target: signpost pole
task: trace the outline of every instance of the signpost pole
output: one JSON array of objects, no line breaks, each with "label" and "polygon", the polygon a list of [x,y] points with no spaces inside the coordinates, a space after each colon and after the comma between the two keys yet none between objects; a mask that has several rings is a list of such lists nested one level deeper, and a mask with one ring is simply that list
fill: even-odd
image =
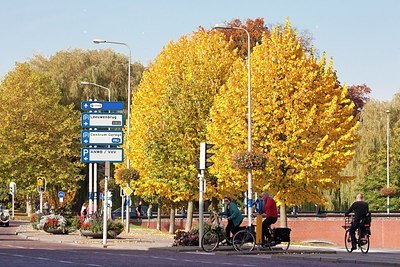
[{"label": "signpost pole", "polygon": [[103,211],[103,248],[107,248],[107,230],[108,232],[107,225],[107,216],[108,212],[107,210],[108,202],[108,176],[105,176],[104,192]]},{"label": "signpost pole", "polygon": [[12,193],[12,218],[14,221],[14,193]]},{"label": "signpost pole", "polygon": [[40,207],[39,210],[41,215],[42,213],[43,215],[43,192],[42,191],[38,192],[40,193],[40,205],[39,203]]}]

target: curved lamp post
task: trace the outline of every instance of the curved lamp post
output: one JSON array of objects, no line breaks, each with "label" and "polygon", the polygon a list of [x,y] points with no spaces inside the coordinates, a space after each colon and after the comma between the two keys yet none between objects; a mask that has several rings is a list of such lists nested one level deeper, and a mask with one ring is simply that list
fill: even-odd
[{"label": "curved lamp post", "polygon": [[[252,129],[251,110],[251,57],[250,44],[251,40],[249,31],[244,28],[232,26],[224,24],[217,24],[212,29],[216,29],[241,30],[246,32],[247,36],[247,53],[248,73],[247,77],[248,81],[248,152],[251,152],[252,148],[252,134],[251,127]],[[248,226],[251,226],[251,222],[252,196],[252,174],[251,170],[248,170],[248,190],[247,194],[248,200],[247,206],[248,212]]]},{"label": "curved lamp post", "polygon": [[[128,114],[127,115],[127,136],[130,136],[130,126],[131,96],[131,88],[130,84],[131,84],[130,80],[131,74],[130,76],[131,70],[131,50],[130,46],[126,43],[121,42],[109,41],[99,39],[95,39],[92,41],[96,44],[102,44],[107,43],[111,44],[122,45],[127,47],[129,51],[128,64],[128,106],[127,110]],[[127,206],[126,211],[126,227],[125,231],[129,233],[129,209]],[[129,169],[130,165],[129,159],[127,155],[126,157],[126,168]],[[127,196],[127,204],[130,201],[129,196]],[[129,152],[129,144],[127,141],[127,149]]]},{"label": "curved lamp post", "polygon": [[[100,44],[107,43],[111,44],[122,45],[127,47],[129,51],[128,66],[128,102],[127,113],[128,111],[127,118],[127,134],[129,137],[130,133],[130,124],[131,96],[131,88],[130,84],[131,84],[130,80],[131,74],[130,76],[131,70],[131,49],[129,45],[125,43],[121,42],[108,41],[99,39],[95,39],[92,41],[96,44]],[[126,166],[128,170],[130,166],[130,165],[128,156],[127,158],[126,156]],[[127,145],[127,149],[129,152],[129,145]]]},{"label": "curved lamp post", "polygon": [[85,81],[81,81],[80,84],[83,85],[91,85],[104,89],[108,91],[108,101],[111,102],[111,92],[110,88],[105,87],[101,85],[94,83]]}]

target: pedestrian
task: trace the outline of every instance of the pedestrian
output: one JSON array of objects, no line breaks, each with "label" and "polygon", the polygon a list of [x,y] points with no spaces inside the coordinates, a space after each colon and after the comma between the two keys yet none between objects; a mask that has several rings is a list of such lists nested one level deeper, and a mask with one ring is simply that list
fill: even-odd
[{"label": "pedestrian", "polygon": [[182,206],[181,211],[181,218],[183,219],[187,217],[187,215],[186,210],[184,206]]},{"label": "pedestrian", "polygon": [[152,204],[149,204],[147,211],[147,215],[148,219],[147,226],[149,229],[150,225],[150,221],[152,217]]},{"label": "pedestrian", "polygon": [[320,215],[321,213],[320,206],[317,204],[315,204],[315,213],[316,215]]},{"label": "pedestrian", "polygon": [[345,216],[347,216],[351,213],[354,212],[354,217],[351,225],[349,230],[351,239],[352,245],[351,251],[357,249],[356,239],[355,236],[355,232],[358,227],[361,223],[361,222],[369,213],[369,206],[367,202],[363,201],[363,194],[359,193],[356,197],[356,200],[345,213]]},{"label": "pedestrian", "polygon": [[80,213],[80,216],[84,217],[84,219],[87,215],[87,204],[85,201],[82,205]]},{"label": "pedestrian", "polygon": [[50,214],[50,205],[48,201],[47,199],[43,206],[44,210],[46,215]]},{"label": "pedestrian", "polygon": [[140,200],[136,209],[136,213],[138,218],[140,218],[142,214],[142,203]]}]

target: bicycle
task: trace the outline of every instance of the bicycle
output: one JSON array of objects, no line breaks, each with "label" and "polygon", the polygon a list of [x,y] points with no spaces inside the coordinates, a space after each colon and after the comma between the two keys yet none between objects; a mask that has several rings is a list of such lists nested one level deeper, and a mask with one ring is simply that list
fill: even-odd
[{"label": "bicycle", "polygon": [[211,223],[210,227],[204,234],[201,241],[201,245],[202,249],[206,252],[212,252],[218,247],[221,245],[228,245],[227,241],[226,240],[224,230],[222,226],[220,224],[220,218],[217,213],[214,211],[210,215],[209,219]]},{"label": "bicycle", "polygon": [[[272,252],[272,247],[277,247],[285,251],[289,250],[290,242],[290,235],[291,229],[282,227],[274,228],[268,227],[270,239],[266,240],[262,247],[268,247]],[[236,251],[245,251],[249,252],[253,250],[256,244],[256,240],[255,225],[251,225],[251,227],[247,227],[244,229],[237,232],[234,236],[232,242],[234,247]]]},{"label": "bicycle", "polygon": [[[365,219],[361,220],[356,230],[355,234],[357,247],[360,249],[363,254],[367,254],[369,250],[370,246],[370,214],[368,213],[366,217],[368,219],[364,220]],[[345,217],[345,225],[341,227],[343,227],[346,231],[345,232],[345,247],[347,251],[347,252],[351,253],[352,251],[352,244],[350,234],[350,228],[354,218],[353,216],[347,216],[349,217]]]}]

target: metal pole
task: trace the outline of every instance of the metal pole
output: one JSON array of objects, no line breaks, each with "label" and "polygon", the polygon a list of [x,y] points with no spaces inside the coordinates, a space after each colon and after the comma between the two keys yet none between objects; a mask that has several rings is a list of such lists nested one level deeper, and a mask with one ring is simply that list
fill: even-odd
[{"label": "metal pole", "polygon": [[14,193],[12,193],[12,218],[14,221]]},{"label": "metal pole", "polygon": [[108,176],[105,176],[104,194],[103,209],[103,248],[106,248],[107,246],[107,216],[108,212],[107,208],[108,204]]},{"label": "metal pole", "polygon": [[[390,170],[389,166],[390,162],[389,147],[389,141],[390,133],[389,122],[390,124],[389,115],[390,111],[388,110],[386,110],[387,116],[387,188],[391,187],[390,186]],[[387,199],[387,214],[391,213],[390,212],[390,197],[388,194]]]},{"label": "metal pole", "polygon": [[128,233],[129,233],[130,229],[129,230],[130,216],[130,196],[126,196],[126,203],[127,201],[126,210],[126,225],[125,232]]},{"label": "metal pole", "polygon": [[[247,36],[247,47],[248,51],[247,52],[248,56],[247,60],[248,66],[247,81],[248,79],[248,152],[251,152],[252,148],[252,134],[251,127],[252,129],[251,110],[251,50],[250,52],[251,44],[251,40],[249,31],[244,28],[227,25],[216,25],[212,28],[217,29],[229,29],[242,30],[246,32]],[[247,202],[248,218],[248,226],[251,226],[252,195],[252,171],[248,169],[248,192],[247,196],[248,198]]]},{"label": "metal pole", "polygon": [[88,214],[91,215],[93,214],[93,194],[92,190],[93,186],[93,163],[89,163],[89,201]]},{"label": "metal pole", "polygon": [[203,214],[204,206],[203,194],[204,192],[204,170],[201,170],[201,174],[199,174],[199,246],[201,249],[201,242],[204,232],[204,212]]},{"label": "metal pole", "polygon": [[43,214],[43,192],[40,192],[40,209],[39,207],[40,214]]},{"label": "metal pole", "polygon": [[[97,163],[94,163],[93,170],[94,168],[94,173],[93,190],[93,213],[96,214],[98,210],[97,204],[98,192],[98,180]],[[98,146],[93,146],[96,147]],[[96,128],[95,129],[96,131]]]}]

